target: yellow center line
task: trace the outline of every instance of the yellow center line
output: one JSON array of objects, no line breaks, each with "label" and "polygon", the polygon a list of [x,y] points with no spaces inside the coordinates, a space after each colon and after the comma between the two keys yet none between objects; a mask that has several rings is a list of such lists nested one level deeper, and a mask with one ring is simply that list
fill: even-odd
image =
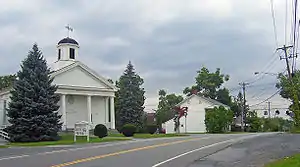
[{"label": "yellow center line", "polygon": [[173,142],[165,143],[154,145],[149,146],[141,147],[136,148],[122,151],[112,153],[101,155],[91,157],[68,162],[56,165],[50,166],[53,167],[63,167],[72,165],[85,162],[90,161],[107,157],[114,156],[127,153],[143,150],[165,146],[175,144],[186,142],[195,140],[199,140],[201,138],[192,138],[194,139],[189,139],[177,141]]}]

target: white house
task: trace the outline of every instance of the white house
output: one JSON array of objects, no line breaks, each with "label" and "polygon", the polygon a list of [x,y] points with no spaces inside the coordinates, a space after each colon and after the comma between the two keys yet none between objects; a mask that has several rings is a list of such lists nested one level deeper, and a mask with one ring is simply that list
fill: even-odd
[{"label": "white house", "polygon": [[[107,128],[115,129],[115,120],[114,99],[117,89],[114,85],[107,81],[107,79],[98,74],[80,61],[76,60],[79,55],[79,46],[78,42],[71,38],[67,37],[59,41],[57,45],[57,61],[53,65],[54,67],[51,75],[54,79],[53,83],[59,86],[56,93],[60,95],[60,99],[59,103],[60,107],[58,111],[62,116],[63,130],[74,128],[74,123],[81,121],[87,121],[93,126],[99,124],[103,124],[107,126]],[[9,90],[0,92],[0,125],[8,125],[8,119],[5,108],[8,108],[9,97],[10,95]]]},{"label": "white house", "polygon": [[[206,132],[205,119],[205,109],[209,108],[220,107],[218,106],[223,106],[227,109],[231,108],[230,107],[215,100],[198,95],[194,94],[190,96],[189,96],[177,105],[177,106],[182,107],[188,107],[187,115],[185,118],[184,116],[180,118],[180,127],[179,132],[182,133],[199,133]],[[171,119],[163,124],[163,127],[166,131],[166,133],[175,133],[174,128],[175,124],[173,119]]]}]

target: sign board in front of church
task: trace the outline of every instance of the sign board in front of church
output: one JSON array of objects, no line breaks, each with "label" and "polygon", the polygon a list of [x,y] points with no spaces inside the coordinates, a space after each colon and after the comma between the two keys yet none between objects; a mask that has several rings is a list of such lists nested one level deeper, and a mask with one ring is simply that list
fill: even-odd
[{"label": "sign board in front of church", "polygon": [[84,121],[82,121],[77,123],[76,123],[74,127],[74,140],[76,143],[76,136],[85,136],[87,137],[87,141],[89,141],[89,126],[88,122]]}]

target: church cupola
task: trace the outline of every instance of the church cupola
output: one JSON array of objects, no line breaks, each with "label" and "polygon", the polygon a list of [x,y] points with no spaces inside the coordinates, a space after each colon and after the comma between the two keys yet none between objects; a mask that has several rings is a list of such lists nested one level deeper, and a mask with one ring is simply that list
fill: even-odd
[{"label": "church cupola", "polygon": [[77,61],[76,59],[77,59],[79,52],[79,43],[74,39],[70,38],[70,32],[73,31],[73,28],[72,28],[68,25],[64,27],[68,30],[68,36],[60,40],[57,44],[57,60],[53,65],[53,70],[55,70],[60,69],[73,63]]},{"label": "church cupola", "polygon": [[57,46],[58,52],[57,50],[58,61],[63,60],[75,60],[78,55],[79,45],[77,41],[69,37],[66,37],[59,41]]}]

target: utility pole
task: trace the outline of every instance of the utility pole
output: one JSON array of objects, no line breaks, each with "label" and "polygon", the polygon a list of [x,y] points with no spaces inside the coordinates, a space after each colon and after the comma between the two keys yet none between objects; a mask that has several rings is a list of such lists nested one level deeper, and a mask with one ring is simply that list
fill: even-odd
[{"label": "utility pole", "polygon": [[241,117],[241,128],[243,132],[244,130],[244,115],[246,111],[246,94],[245,96],[246,89],[246,85],[249,85],[249,83],[247,83],[243,82],[239,84],[242,86],[243,96],[243,103]]},{"label": "utility pole", "polygon": [[271,117],[271,112],[270,103],[272,102],[268,101],[267,104],[268,102],[268,113],[270,119]]},{"label": "utility pole", "polygon": [[292,77],[293,77],[290,69],[290,65],[288,59],[290,58],[294,58],[294,54],[293,56],[288,56],[287,49],[288,49],[294,46],[288,46],[284,45],[283,47],[279,48],[276,49],[279,50],[283,50],[284,52],[284,57],[280,57],[280,60],[285,59],[287,67],[288,75],[289,80],[292,87],[293,102],[294,108],[294,116],[295,124],[299,129],[300,125],[299,105],[298,92],[297,94],[297,89],[295,89],[295,85],[294,85]]},{"label": "utility pole", "polygon": [[280,57],[280,60],[285,59],[287,67],[288,75],[290,80],[292,81],[291,78],[292,80],[291,70],[290,69],[290,65],[288,59],[293,57],[288,57],[287,49],[291,48],[292,47],[294,46],[288,46],[284,45],[283,47],[279,48],[276,49],[279,50],[283,50],[284,52],[284,57]]}]

